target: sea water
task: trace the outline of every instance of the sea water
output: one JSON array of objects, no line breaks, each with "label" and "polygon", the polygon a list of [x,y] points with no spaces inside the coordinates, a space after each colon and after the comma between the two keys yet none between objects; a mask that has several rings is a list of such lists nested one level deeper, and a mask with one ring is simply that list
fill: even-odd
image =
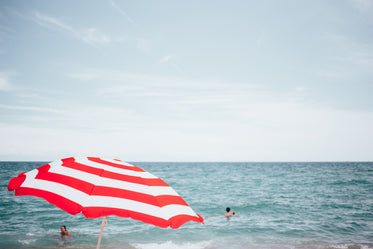
[{"label": "sea water", "polygon": [[[131,162],[135,165],[144,169],[161,178],[177,191],[195,211],[205,218],[204,224],[189,222],[177,229],[160,228],[127,218],[112,216],[107,217],[108,224],[103,233],[101,248],[112,249],[126,248],[151,249],[168,248],[189,249],[219,249],[223,248],[242,249],[281,249],[344,249],[373,248],[373,162],[332,162],[292,163],[203,162],[176,162]],[[89,219],[79,214],[74,216],[69,214],[40,198],[29,196],[16,196],[7,190],[8,181],[20,173],[43,165],[48,162],[0,162],[0,248],[96,248],[101,226],[101,219]],[[62,224],[74,235],[68,241],[61,241],[57,238]],[[227,206],[237,214],[228,220],[224,215]]]}]

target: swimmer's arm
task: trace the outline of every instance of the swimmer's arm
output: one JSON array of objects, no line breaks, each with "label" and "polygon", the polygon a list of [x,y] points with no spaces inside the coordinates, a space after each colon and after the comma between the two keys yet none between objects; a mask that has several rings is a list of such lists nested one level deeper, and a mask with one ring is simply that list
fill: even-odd
[{"label": "swimmer's arm", "polygon": [[207,219],[212,218],[220,218],[222,216],[206,216],[205,218]]}]

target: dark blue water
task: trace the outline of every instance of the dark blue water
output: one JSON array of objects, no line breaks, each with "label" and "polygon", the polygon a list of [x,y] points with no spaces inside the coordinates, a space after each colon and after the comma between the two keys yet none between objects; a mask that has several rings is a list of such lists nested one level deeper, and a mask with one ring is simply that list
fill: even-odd
[{"label": "dark blue water", "polygon": [[[107,218],[109,223],[104,232],[101,248],[204,248],[208,249],[223,248],[281,248],[342,249],[373,248],[373,162],[310,163],[165,163],[135,162],[134,164],[163,179],[181,195],[195,211],[204,217],[209,216],[204,225],[192,222],[187,223],[177,230],[160,228],[137,221],[111,216]],[[88,219],[81,215],[72,216],[39,198],[27,196],[17,196],[6,190],[9,180],[20,173],[43,165],[48,162],[0,162],[0,185],[1,189],[0,222],[0,248],[95,248],[100,231],[101,219]],[[59,226],[65,224],[73,235],[71,240],[63,244],[58,240]],[[227,206],[240,215],[227,220],[223,215]]]}]

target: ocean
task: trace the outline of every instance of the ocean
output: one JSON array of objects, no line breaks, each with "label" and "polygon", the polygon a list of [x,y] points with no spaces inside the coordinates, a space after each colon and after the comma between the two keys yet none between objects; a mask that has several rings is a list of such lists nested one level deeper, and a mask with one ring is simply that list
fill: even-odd
[{"label": "ocean", "polygon": [[[189,222],[177,229],[160,228],[127,218],[112,216],[107,217],[108,224],[103,233],[101,249],[172,249],[220,249],[224,248],[235,249],[360,249],[373,248],[373,162],[270,162],[266,163],[242,162],[129,162],[161,178],[179,193],[195,211],[206,219],[204,224]],[[29,196],[16,196],[7,190],[8,181],[22,172],[34,169],[49,162],[0,162],[0,248],[30,248],[34,249],[61,248],[96,248],[102,219],[89,219],[79,214],[74,216],[69,214],[40,198]],[[58,237],[61,225],[66,225],[73,237],[66,241],[60,241]],[[229,219],[224,216],[226,206],[237,214]]]}]

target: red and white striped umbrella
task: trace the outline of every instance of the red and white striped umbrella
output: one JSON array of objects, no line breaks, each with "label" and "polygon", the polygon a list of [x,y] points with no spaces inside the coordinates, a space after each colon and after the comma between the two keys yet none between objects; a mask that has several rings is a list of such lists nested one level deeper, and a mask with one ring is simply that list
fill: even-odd
[{"label": "red and white striped umbrella", "polygon": [[203,223],[203,218],[192,210],[188,205],[169,185],[159,178],[140,168],[116,159],[111,160],[94,157],[82,157],[76,158],[72,157],[55,161],[28,172],[21,173],[18,177],[12,178],[8,185],[8,191],[15,191],[15,195],[33,195],[44,199],[69,213],[74,215],[81,212],[86,218],[95,218],[113,215],[130,218],[161,227],[170,227],[175,229],[189,221],[193,221]]}]

